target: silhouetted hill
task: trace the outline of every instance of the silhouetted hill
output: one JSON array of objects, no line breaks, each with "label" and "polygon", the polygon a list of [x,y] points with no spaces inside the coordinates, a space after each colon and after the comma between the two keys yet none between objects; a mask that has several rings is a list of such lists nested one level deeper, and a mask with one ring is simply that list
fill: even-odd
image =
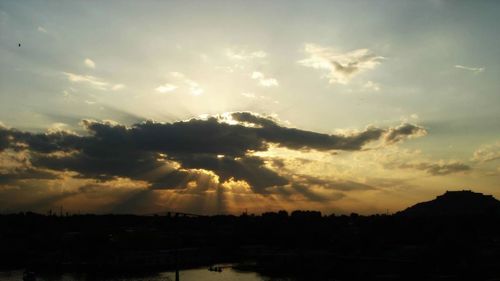
[{"label": "silhouetted hill", "polygon": [[500,202],[491,195],[486,195],[468,190],[461,191],[448,191],[442,195],[438,196],[434,200],[426,202],[422,202],[408,208],[398,213],[398,215],[417,216],[442,216],[471,215],[500,214]]}]

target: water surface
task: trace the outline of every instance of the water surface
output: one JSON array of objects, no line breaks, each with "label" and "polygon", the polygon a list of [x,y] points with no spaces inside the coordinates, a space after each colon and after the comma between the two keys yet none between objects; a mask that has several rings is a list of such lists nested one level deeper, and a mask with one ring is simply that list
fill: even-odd
[{"label": "water surface", "polygon": [[[254,272],[241,272],[229,267],[224,268],[223,272],[217,272],[209,271],[207,267],[191,269],[180,271],[180,281],[230,281],[234,280],[243,281],[284,281],[288,279],[276,279],[262,276]],[[149,275],[126,276],[112,277],[100,277],[96,280],[109,281],[175,281],[175,272],[159,272]],[[97,277],[84,274],[67,273],[53,275],[45,274],[40,274],[37,279],[37,281],[95,281]],[[0,272],[0,281],[22,281],[23,271],[19,270],[17,271],[12,271]]]}]

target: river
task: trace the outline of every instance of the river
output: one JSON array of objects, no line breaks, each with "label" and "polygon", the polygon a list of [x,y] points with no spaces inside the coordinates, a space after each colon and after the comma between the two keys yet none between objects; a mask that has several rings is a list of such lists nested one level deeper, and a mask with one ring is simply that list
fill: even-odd
[{"label": "river", "polygon": [[[234,280],[243,281],[285,281],[289,279],[278,279],[262,276],[254,272],[244,272],[236,270],[230,267],[225,267],[222,272],[209,271],[207,267],[184,270],[180,271],[180,281],[230,281]],[[97,277],[84,274],[69,273],[57,274],[41,274],[37,276],[37,281],[94,281],[98,280],[105,281],[175,281],[175,272],[159,272],[149,275],[136,276],[102,277]],[[0,272],[0,281],[21,281],[24,273],[21,269],[16,271],[10,271]]]}]

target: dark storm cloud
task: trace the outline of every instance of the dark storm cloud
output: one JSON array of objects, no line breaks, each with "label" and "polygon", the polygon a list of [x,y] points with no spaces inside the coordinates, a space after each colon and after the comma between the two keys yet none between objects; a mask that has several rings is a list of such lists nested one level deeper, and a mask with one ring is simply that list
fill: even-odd
[{"label": "dark storm cloud", "polygon": [[174,156],[174,159],[182,163],[183,167],[190,168],[197,168],[206,169],[212,171],[218,175],[223,182],[231,178],[232,178],[245,180],[253,189],[255,191],[259,193],[265,193],[265,188],[272,186],[280,186],[288,184],[288,180],[281,176],[277,173],[265,167],[264,160],[258,157],[250,156],[246,156],[238,158],[224,157],[220,158],[212,155],[201,155],[190,155]]},{"label": "dark storm cloud", "polygon": [[10,184],[15,183],[20,180],[37,179],[55,179],[59,177],[56,174],[49,172],[31,168],[26,169],[15,169],[11,171],[5,172],[0,172],[0,185],[6,184]]},{"label": "dark storm cloud", "polygon": [[422,136],[426,134],[426,130],[422,127],[412,124],[406,123],[396,127],[388,129],[387,133],[385,136],[385,140],[387,144],[391,144],[399,142],[405,139],[406,138],[416,136]]},{"label": "dark storm cloud", "polygon": [[178,169],[179,170],[173,170],[169,172],[164,173],[157,177],[142,177],[152,183],[151,188],[156,189],[171,189],[186,188],[188,183],[192,181],[196,181],[197,183],[199,176],[200,178],[200,173],[196,173],[195,171],[191,171]]},{"label": "dark storm cloud", "polygon": [[278,126],[277,122],[269,117],[265,118],[259,116],[251,113],[249,112],[236,112],[231,115],[234,119],[239,121],[264,127],[274,127]]},{"label": "dark storm cloud", "polygon": [[9,137],[8,130],[0,126],[0,152],[9,147],[10,143]]},{"label": "dark storm cloud", "polygon": [[[415,134],[422,134],[424,129],[410,124],[388,129],[371,127],[361,132],[348,135],[331,135],[280,126],[275,120],[246,112],[238,112],[230,116],[241,123],[231,125],[216,117],[169,123],[158,123],[150,121],[136,124],[130,127],[110,122],[81,121],[89,134],[81,136],[66,132],[40,133],[30,133],[0,127],[0,149],[29,149],[32,167],[63,171],[67,170],[77,172],[83,177],[107,180],[114,177],[125,177],[149,182],[152,188],[182,188],[192,181],[199,183],[207,180],[202,178],[207,175],[198,169],[212,171],[223,181],[233,178],[237,180],[245,180],[256,192],[265,193],[267,187],[287,185],[290,181],[274,171],[266,167],[263,158],[249,155],[250,151],[266,151],[270,142],[286,148],[306,150],[312,149],[324,151],[333,150],[361,150],[363,146],[372,141],[383,140],[393,143]],[[177,162],[182,167],[176,167],[171,162]]]},{"label": "dark storm cloud", "polygon": [[22,132],[14,129],[10,129],[0,126],[0,151],[4,150],[8,148],[15,149],[21,149],[23,144],[28,146],[31,151],[46,153],[61,151],[68,151],[71,147],[76,147],[82,138],[76,135],[63,131],[55,132],[48,134],[38,134],[27,132]]},{"label": "dark storm cloud", "polygon": [[308,131],[292,128],[288,128],[280,126],[272,120],[267,118],[257,116],[247,112],[233,113],[233,118],[241,122],[251,123],[262,127],[254,129],[258,137],[265,141],[280,144],[278,145],[292,149],[314,149],[323,151],[330,150],[360,150],[362,146],[372,141],[376,141],[385,133],[384,129],[371,127],[362,132],[347,136],[341,135],[332,135]]},{"label": "dark storm cloud", "polygon": [[262,151],[268,149],[264,139],[260,138],[257,134],[258,129],[245,127],[240,125],[231,125],[219,122],[217,118],[210,118],[206,120],[201,120],[193,119],[187,122],[163,123],[147,122],[134,125],[129,131],[129,135],[135,142],[138,149],[168,153],[191,154],[219,154],[237,156],[244,156],[249,150],[258,151]]}]

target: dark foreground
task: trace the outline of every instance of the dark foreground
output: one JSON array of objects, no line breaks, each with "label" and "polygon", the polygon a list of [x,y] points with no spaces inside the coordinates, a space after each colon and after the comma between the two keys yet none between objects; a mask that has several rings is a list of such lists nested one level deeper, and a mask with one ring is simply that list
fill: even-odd
[{"label": "dark foreground", "polygon": [[190,268],[224,262],[237,262],[239,270],[255,271],[268,276],[291,277],[295,280],[496,280],[500,280],[500,217],[496,214],[448,216],[407,216],[401,215],[385,216],[323,216],[318,212],[295,211],[290,216],[286,212],[268,213],[258,216],[249,215],[200,217],[172,216],[92,215],[50,216],[29,213],[0,216],[0,264],[3,270],[28,267],[35,271],[70,272],[99,272],[99,274],[136,273]]},{"label": "dark foreground", "polygon": [[[171,271],[157,271],[159,272],[141,273],[130,273],[107,275],[100,275],[78,272],[39,272],[36,276],[36,281],[176,281],[175,272]],[[183,270],[179,272],[179,281],[219,281],[223,280],[230,281],[234,280],[241,281],[287,281],[286,279],[278,278],[272,278],[260,275],[254,272],[243,272],[229,267],[230,265],[224,264],[224,269],[220,272],[210,271],[205,267]],[[23,279],[23,270],[12,270],[14,271],[0,272],[0,281],[18,281]]]}]

